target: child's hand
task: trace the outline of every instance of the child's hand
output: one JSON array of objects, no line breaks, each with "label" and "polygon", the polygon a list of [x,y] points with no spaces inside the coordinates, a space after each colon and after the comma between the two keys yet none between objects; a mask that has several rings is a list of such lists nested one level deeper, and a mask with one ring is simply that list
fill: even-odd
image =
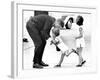
[{"label": "child's hand", "polygon": [[56,45],[60,43],[58,40],[55,44],[56,44]]},{"label": "child's hand", "polygon": [[53,43],[53,40],[51,40],[50,45],[54,44]]},{"label": "child's hand", "polygon": [[55,44],[56,46],[59,42],[60,41],[52,40],[51,41],[50,45]]},{"label": "child's hand", "polygon": [[50,46],[51,45],[56,43],[56,41],[55,40],[51,40]]}]

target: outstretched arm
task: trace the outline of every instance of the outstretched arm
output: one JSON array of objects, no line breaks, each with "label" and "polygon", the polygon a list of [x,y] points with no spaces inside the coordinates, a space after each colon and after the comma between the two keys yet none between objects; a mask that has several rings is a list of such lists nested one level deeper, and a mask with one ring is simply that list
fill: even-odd
[{"label": "outstretched arm", "polygon": [[51,31],[51,43],[49,44],[54,44],[56,42],[55,39],[56,36],[55,35],[53,29]]},{"label": "outstretched arm", "polygon": [[79,36],[74,39],[78,39],[83,37],[83,29],[81,28],[79,28]]},{"label": "outstretched arm", "polygon": [[[52,29],[51,37],[52,41],[51,39],[51,45],[52,43],[56,45],[60,42],[59,41],[56,37],[57,37],[55,33],[55,29],[56,31],[55,27],[54,29]],[[59,32],[58,31],[58,33],[59,33]]]}]

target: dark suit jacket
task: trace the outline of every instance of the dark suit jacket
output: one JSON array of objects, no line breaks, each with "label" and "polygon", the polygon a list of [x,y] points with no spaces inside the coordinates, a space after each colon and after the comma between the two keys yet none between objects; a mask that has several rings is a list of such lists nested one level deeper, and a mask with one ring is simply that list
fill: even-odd
[{"label": "dark suit jacket", "polygon": [[[42,35],[43,36],[47,39],[50,37],[50,30],[55,20],[56,19],[52,17],[47,15],[36,15],[38,16],[31,17],[29,21],[34,24],[35,24],[35,27]],[[34,26],[32,26],[30,27],[34,29]]]}]

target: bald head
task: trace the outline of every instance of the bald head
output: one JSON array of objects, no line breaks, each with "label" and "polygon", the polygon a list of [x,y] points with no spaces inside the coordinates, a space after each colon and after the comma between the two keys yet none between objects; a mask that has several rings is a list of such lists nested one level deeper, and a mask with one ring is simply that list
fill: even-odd
[{"label": "bald head", "polygon": [[57,19],[54,24],[54,27],[63,28],[64,26],[64,21],[63,23],[62,19]]}]

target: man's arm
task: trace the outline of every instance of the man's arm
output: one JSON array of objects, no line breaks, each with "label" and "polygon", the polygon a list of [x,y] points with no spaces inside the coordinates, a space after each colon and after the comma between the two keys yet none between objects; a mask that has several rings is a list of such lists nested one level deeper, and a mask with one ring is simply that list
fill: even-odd
[{"label": "man's arm", "polygon": [[50,20],[46,20],[46,21],[42,30],[41,33],[45,38],[46,40],[50,37],[50,33],[49,35],[50,31],[50,30],[52,26],[52,22]]}]

